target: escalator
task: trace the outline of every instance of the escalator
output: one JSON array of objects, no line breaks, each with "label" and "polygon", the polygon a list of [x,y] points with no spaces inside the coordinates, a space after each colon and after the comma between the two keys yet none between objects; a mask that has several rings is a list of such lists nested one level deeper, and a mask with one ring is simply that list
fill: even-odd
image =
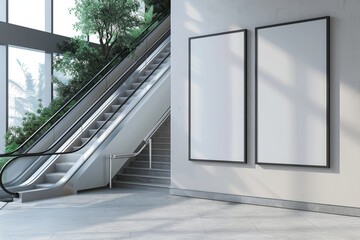
[{"label": "escalator", "polygon": [[0,198],[13,196],[21,201],[28,201],[76,193],[80,190],[106,186],[109,182],[110,176],[115,175],[120,168],[126,163],[127,159],[118,160],[112,164],[112,170],[109,174],[109,154],[129,153],[134,151],[157,122],[170,107],[170,21],[169,14],[157,23],[156,27],[138,44],[136,49],[118,64],[111,62],[99,75],[101,79],[97,83],[90,87],[77,104],[69,109],[61,118],[51,120],[55,122],[51,127],[47,127],[41,137],[35,141],[25,153],[13,154],[14,158],[6,164],[0,173],[1,180],[0,184],[4,190],[0,192]]}]

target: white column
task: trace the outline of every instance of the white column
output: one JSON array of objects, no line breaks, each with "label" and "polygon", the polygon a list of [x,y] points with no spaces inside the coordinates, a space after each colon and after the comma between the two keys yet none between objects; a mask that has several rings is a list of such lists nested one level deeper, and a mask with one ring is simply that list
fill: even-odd
[{"label": "white column", "polygon": [[4,138],[7,128],[7,75],[7,47],[4,45],[0,45],[0,112],[3,114],[0,114],[0,153],[4,152],[5,143],[5,139]]}]

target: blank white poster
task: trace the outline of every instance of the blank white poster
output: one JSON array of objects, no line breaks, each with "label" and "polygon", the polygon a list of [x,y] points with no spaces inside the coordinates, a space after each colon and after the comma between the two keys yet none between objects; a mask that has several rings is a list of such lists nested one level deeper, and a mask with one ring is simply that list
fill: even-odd
[{"label": "blank white poster", "polygon": [[245,113],[246,95],[246,30],[235,31],[191,38],[189,40],[189,96],[190,106],[189,121],[189,142],[190,160],[224,161],[235,162],[246,162],[245,151],[245,133],[246,117]]},{"label": "blank white poster", "polygon": [[329,166],[327,150],[328,146],[328,84],[329,79],[328,72],[329,64],[328,41],[328,31],[329,17],[321,18],[296,22],[285,24],[260,27],[256,29],[257,37],[257,51],[256,62],[257,74],[256,81],[257,87],[256,91],[257,103],[257,158],[256,162],[260,164],[278,164],[325,167]]}]

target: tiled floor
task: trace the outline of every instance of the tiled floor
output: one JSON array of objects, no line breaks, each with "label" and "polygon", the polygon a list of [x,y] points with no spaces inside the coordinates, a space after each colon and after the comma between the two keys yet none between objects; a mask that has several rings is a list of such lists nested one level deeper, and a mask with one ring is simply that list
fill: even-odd
[{"label": "tiled floor", "polygon": [[0,239],[34,239],[38,240],[47,239],[140,239],[172,240],[174,239],[199,240],[247,239],[252,240],[268,239],[266,240],[283,239],[330,239],[360,239],[360,218],[323,214],[257,206],[223,202],[173,196],[165,193],[146,190],[122,189],[99,189],[91,191],[83,192],[78,195],[28,203],[9,203],[0,210]]}]

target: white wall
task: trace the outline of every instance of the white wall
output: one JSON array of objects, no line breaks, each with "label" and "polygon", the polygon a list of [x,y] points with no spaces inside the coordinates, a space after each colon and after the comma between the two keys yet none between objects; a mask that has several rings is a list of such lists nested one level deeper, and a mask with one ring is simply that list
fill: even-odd
[{"label": "white wall", "polygon": [[[360,47],[360,0],[291,0],[206,0],[173,0],[172,5],[172,139],[172,165],[171,169],[172,181],[172,188],[267,198],[300,201],[345,206],[360,207],[360,189],[357,185],[360,181]],[[255,27],[260,26],[323,16],[331,16],[331,118],[330,169],[296,167],[255,165],[255,73],[254,57],[255,53]],[[193,36],[239,29],[248,28],[248,164],[197,162],[188,161],[188,39]]]}]

